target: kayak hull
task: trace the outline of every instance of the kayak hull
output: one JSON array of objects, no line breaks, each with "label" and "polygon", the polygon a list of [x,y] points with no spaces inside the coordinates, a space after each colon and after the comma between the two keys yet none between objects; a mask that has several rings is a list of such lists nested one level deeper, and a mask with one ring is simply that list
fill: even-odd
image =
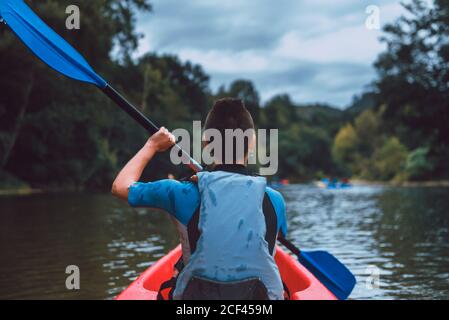
[{"label": "kayak hull", "polygon": [[[279,269],[282,279],[289,290],[291,300],[337,300],[335,296],[312,274],[294,258],[289,255],[279,247],[277,247],[275,259]],[[181,247],[179,246],[161,259],[145,271],[126,289],[115,299],[118,300],[157,300],[157,295],[162,283],[172,278],[174,270],[174,266],[181,256]]]}]

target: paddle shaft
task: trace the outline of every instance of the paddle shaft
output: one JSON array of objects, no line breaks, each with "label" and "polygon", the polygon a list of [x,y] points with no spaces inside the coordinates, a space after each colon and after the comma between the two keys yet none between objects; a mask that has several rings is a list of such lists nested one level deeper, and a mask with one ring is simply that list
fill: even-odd
[{"label": "paddle shaft", "polygon": [[278,241],[288,249],[294,254],[298,256],[301,254],[301,250],[292,243],[292,242],[281,236],[282,237],[278,237]]},{"label": "paddle shaft", "polygon": [[[150,120],[141,112],[128,101],[118,92],[113,88],[108,85],[101,89],[105,94],[138,123],[152,135],[156,134],[160,130],[161,129],[157,126]],[[184,150],[177,144],[172,147],[176,149],[182,154],[183,164],[188,162],[187,166],[196,173],[203,170],[202,166],[197,162]]]}]

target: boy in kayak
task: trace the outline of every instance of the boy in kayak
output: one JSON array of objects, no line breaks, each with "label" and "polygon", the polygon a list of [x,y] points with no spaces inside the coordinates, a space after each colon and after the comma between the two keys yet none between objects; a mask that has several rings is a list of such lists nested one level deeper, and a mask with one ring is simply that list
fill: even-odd
[{"label": "boy in kayak", "polygon": [[[131,206],[161,209],[169,213],[177,225],[183,250],[183,263],[172,292],[173,299],[182,300],[210,299],[235,300],[280,300],[284,298],[284,290],[279,271],[274,260],[276,239],[279,233],[285,234],[287,230],[284,199],[278,192],[268,187],[266,179],[250,175],[247,169],[248,153],[256,144],[254,135],[245,143],[244,152],[239,158],[234,151],[234,158],[231,165],[226,156],[227,150],[223,141],[224,153],[214,155],[214,164],[211,171],[198,173],[191,182],[181,182],[174,180],[165,180],[149,183],[139,182],[143,171],[156,153],[166,151],[175,144],[175,137],[163,127],[159,132],[151,137],[145,145],[123,169],[114,182],[112,192],[115,196],[127,201]],[[208,115],[204,130],[215,129],[224,137],[227,129],[255,130],[253,119],[241,100],[228,98],[217,101]],[[205,146],[212,141],[206,141]]]}]

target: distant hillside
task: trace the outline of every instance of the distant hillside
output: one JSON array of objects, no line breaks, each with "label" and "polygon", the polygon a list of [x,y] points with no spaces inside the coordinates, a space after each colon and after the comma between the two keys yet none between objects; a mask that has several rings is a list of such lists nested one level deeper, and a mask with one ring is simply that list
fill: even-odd
[{"label": "distant hillside", "polygon": [[342,117],[344,113],[343,111],[332,106],[316,104],[317,105],[299,105],[297,111],[298,116],[302,119],[309,121],[313,121],[321,116],[330,119],[338,119]]},{"label": "distant hillside", "polygon": [[356,96],[350,106],[344,110],[328,105],[323,104],[303,105],[297,105],[297,114],[298,118],[311,125],[320,126],[331,125],[332,127],[334,123],[339,123],[341,124],[352,120],[369,108],[374,108],[376,105],[376,93],[367,92],[359,96]]},{"label": "distant hillside", "polygon": [[365,92],[367,93],[364,93],[360,96],[356,96],[353,101],[350,107],[346,109],[345,108],[345,113],[351,118],[357,117],[360,114],[367,109],[376,107],[377,101],[377,96],[375,93],[369,92]]},{"label": "distant hillside", "polygon": [[348,122],[352,121],[359,115],[368,109],[376,106],[376,94],[368,92],[354,98],[352,103],[348,108],[343,110],[329,105],[323,104],[301,105],[297,105],[296,114],[299,120],[312,127],[319,127],[325,129],[330,136],[334,136],[339,130],[343,126]]},{"label": "distant hillside", "polygon": [[296,110],[298,118],[303,122],[309,126],[323,129],[332,137],[336,134],[341,127],[347,122],[346,117],[345,111],[339,109],[331,106],[325,105],[315,104],[317,105],[308,105],[298,106]]}]

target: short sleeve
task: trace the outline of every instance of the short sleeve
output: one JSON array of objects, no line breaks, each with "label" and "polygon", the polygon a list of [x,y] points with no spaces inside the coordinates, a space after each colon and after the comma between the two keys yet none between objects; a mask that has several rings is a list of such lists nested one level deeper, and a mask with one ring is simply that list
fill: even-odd
[{"label": "short sleeve", "polygon": [[131,207],[143,207],[164,210],[174,217],[183,224],[187,225],[200,203],[200,198],[198,189],[195,184],[187,182],[181,182],[174,180],[161,180],[156,182],[146,183],[135,183],[130,187],[128,195],[128,202]]},{"label": "short sleeve", "polygon": [[267,188],[267,193],[274,207],[277,216],[278,226],[278,231],[281,231],[284,236],[288,235],[287,234],[288,228],[287,222],[286,211],[285,201],[282,195],[277,191],[271,188]]}]

